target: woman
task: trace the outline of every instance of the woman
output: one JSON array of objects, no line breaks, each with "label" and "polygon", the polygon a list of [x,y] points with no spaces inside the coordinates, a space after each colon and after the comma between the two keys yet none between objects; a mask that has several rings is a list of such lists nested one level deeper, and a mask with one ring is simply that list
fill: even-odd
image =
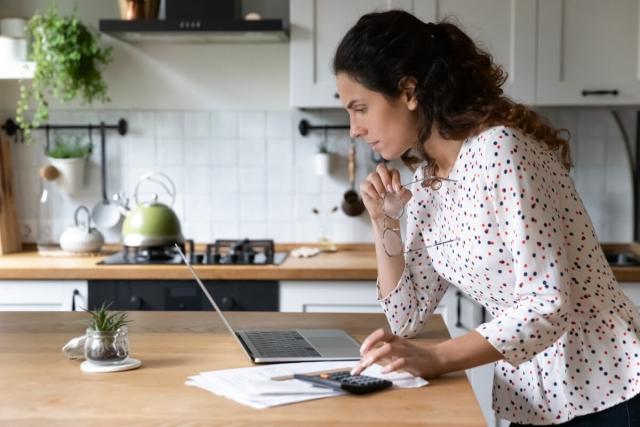
[{"label": "woman", "polygon": [[[501,87],[506,78],[502,70],[457,27],[450,23],[424,23],[406,12],[393,11],[364,15],[342,40],[333,61],[340,98],[349,113],[352,137],[360,137],[387,160],[400,158],[415,171],[413,184],[401,186],[399,171],[380,165],[359,187],[373,224],[377,259],[379,296],[393,334],[377,329],[362,343],[362,356],[354,374],[380,360],[386,371],[403,370],[428,378],[496,361],[493,404],[496,415],[518,425],[640,425],[640,316],[620,289],[598,243],[593,227],[569,175],[570,162],[568,142],[536,113],[504,96]],[[406,339],[417,333],[451,284],[485,307],[493,318],[466,335],[429,347],[418,347]],[[407,235],[404,252],[389,251],[399,226],[393,200],[407,203]]]}]

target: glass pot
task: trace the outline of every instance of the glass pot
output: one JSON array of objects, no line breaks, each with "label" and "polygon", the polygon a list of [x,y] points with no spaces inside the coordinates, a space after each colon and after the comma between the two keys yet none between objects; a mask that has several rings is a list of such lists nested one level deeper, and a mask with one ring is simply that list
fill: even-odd
[{"label": "glass pot", "polygon": [[126,360],[129,354],[128,331],[127,327],[124,326],[115,331],[109,332],[96,331],[89,328],[86,331],[86,337],[84,349],[85,359],[97,365],[110,365],[119,364]]}]

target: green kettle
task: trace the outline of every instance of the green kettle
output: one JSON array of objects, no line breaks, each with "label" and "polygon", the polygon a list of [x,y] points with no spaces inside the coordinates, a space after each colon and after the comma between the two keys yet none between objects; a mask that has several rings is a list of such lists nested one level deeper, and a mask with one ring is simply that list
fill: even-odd
[{"label": "green kettle", "polygon": [[150,172],[141,176],[136,184],[134,194],[135,206],[130,209],[123,208],[123,213],[125,217],[122,228],[122,240],[124,245],[130,247],[156,247],[172,245],[183,242],[184,238],[182,234],[180,222],[177,216],[170,206],[159,202],[157,194],[152,194],[152,201],[139,202],[138,193],[141,183],[149,181],[159,185],[171,196],[171,207],[174,203],[176,194],[175,184],[167,175],[161,172]]}]

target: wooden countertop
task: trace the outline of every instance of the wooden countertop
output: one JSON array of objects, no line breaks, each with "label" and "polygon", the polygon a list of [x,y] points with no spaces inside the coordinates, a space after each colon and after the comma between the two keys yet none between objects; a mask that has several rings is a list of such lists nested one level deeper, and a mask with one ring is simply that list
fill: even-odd
[{"label": "wooden countertop", "polygon": [[[311,258],[295,258],[289,255],[282,265],[274,266],[242,266],[200,265],[195,267],[202,279],[245,280],[377,280],[377,271],[373,244],[343,244],[338,246],[338,252],[320,254]],[[62,257],[40,256],[35,249],[28,249],[24,252],[0,256],[0,280],[18,279],[31,280],[54,280],[58,279],[75,280],[167,280],[192,279],[185,266],[163,265],[97,265],[103,256],[79,257]],[[640,267],[613,267],[614,273],[619,282],[640,282]],[[640,243],[631,244],[602,244],[605,250],[626,251],[640,255]],[[290,250],[304,244],[284,244],[278,246],[277,250]]]},{"label": "wooden countertop", "polygon": [[[281,265],[253,266],[199,265],[195,267],[201,279],[258,280],[376,280],[377,272],[374,249],[372,245],[364,244],[339,244],[337,252],[322,253],[312,258],[295,258],[289,255]],[[119,279],[124,280],[147,279],[151,280],[192,279],[191,275],[184,265],[96,265],[104,256],[74,257],[40,256],[34,248],[20,253],[0,256],[0,279],[27,279],[34,280],[41,279],[92,280]],[[289,250],[302,245],[280,245],[277,250]]]},{"label": "wooden countertop", "polygon": [[[227,333],[218,317],[209,312],[131,312],[130,341],[133,356],[143,360],[143,366],[137,370],[107,374],[87,374],[80,370],[78,361],[67,360],[59,349],[72,337],[82,334],[87,320],[87,313],[49,313],[0,312],[0,396],[0,425],[97,425],[193,426],[198,425],[270,426],[327,425],[338,426],[411,425],[484,426],[485,422],[468,380],[462,371],[433,380],[424,388],[394,390],[363,396],[345,396],[311,401],[261,410],[256,410],[202,390],[184,385],[186,378],[202,371],[251,366],[233,338]],[[381,314],[244,313],[229,312],[229,320],[235,327],[280,329],[288,327],[343,328],[360,341],[375,328],[387,325]],[[415,341],[420,345],[429,345],[449,338],[441,316],[433,316]]]}]

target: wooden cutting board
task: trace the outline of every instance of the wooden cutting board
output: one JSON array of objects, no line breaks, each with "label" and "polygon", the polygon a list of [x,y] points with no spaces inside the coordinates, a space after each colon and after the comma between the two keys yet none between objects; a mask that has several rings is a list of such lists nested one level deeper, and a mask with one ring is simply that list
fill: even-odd
[{"label": "wooden cutting board", "polygon": [[0,131],[0,255],[18,252],[22,250],[20,231],[16,206],[15,189],[12,172],[11,146],[12,141],[4,132]]}]

